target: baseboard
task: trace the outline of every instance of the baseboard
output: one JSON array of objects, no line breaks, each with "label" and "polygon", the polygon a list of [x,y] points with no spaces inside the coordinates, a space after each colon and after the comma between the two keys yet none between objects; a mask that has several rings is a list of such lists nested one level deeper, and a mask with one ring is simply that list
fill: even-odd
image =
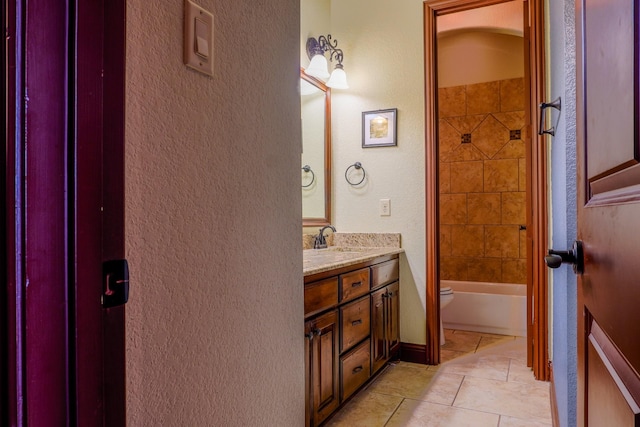
[{"label": "baseboard", "polygon": [[549,361],[550,385],[550,402],[551,406],[552,426],[560,426],[559,418],[559,414],[557,405],[557,401],[555,393],[555,388],[552,363],[553,362]]},{"label": "baseboard", "polygon": [[427,364],[427,353],[426,344],[417,344],[401,342],[400,345],[400,360],[414,363]]}]

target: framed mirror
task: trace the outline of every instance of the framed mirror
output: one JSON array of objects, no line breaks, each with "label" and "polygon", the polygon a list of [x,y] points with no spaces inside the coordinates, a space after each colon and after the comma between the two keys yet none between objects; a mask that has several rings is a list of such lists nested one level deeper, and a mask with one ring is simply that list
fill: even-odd
[{"label": "framed mirror", "polygon": [[301,110],[303,151],[302,156],[302,201],[303,227],[330,225],[331,219],[331,89],[321,81],[308,75],[301,69],[300,76]]}]

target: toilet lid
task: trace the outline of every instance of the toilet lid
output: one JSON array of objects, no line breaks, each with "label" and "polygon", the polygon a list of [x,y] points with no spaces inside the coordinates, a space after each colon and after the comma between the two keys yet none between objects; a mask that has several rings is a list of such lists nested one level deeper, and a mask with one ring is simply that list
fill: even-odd
[{"label": "toilet lid", "polygon": [[442,295],[449,294],[453,294],[453,291],[451,287],[445,287],[440,289],[440,294]]}]

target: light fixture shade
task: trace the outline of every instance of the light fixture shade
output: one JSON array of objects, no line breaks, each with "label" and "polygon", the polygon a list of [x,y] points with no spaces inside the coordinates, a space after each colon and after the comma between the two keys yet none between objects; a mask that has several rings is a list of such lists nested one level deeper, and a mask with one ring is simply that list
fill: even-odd
[{"label": "light fixture shade", "polygon": [[329,77],[327,61],[323,55],[317,54],[319,55],[314,55],[307,69],[305,69],[306,74],[315,77],[322,79],[325,79]]},{"label": "light fixture shade", "polygon": [[330,78],[328,82],[327,81],[327,86],[336,89],[348,89],[347,79],[346,78],[346,74],[342,68],[336,67],[332,73]]}]

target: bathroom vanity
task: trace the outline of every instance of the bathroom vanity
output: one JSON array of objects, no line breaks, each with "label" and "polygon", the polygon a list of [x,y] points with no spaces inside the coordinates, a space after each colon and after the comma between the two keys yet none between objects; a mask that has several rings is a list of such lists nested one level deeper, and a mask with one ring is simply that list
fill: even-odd
[{"label": "bathroom vanity", "polygon": [[304,251],[305,370],[306,398],[306,425],[310,427],[318,426],[376,374],[399,351],[399,258],[400,248],[356,248],[330,247],[326,249]]}]

